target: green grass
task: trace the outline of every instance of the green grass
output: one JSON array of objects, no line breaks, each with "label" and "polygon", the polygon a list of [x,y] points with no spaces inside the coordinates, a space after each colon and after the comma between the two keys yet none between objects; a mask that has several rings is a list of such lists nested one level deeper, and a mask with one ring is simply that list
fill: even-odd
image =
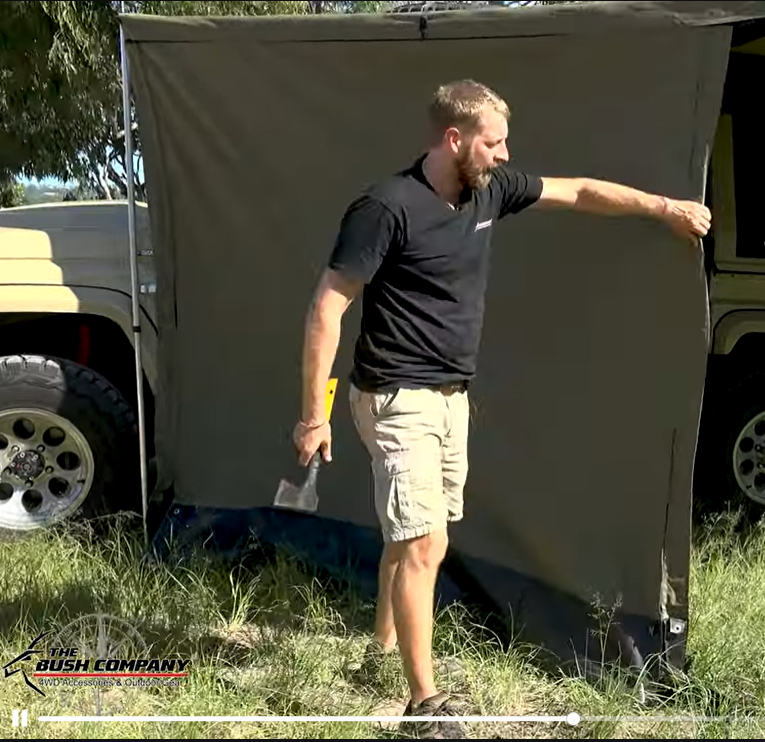
[{"label": "green grass", "polygon": [[[347,683],[342,668],[363,651],[374,609],[348,589],[321,581],[286,555],[226,566],[203,556],[159,562],[143,556],[141,529],[116,519],[107,536],[99,539],[80,528],[69,527],[0,542],[0,647],[4,665],[20,653],[40,631],[57,632],[80,616],[101,612],[125,620],[151,647],[152,657],[172,656],[192,659],[187,685],[177,688],[116,688],[97,693],[91,688],[46,688],[46,698],[38,697],[18,675],[4,679],[0,713],[8,736],[43,738],[287,738],[381,738],[392,733],[370,723],[344,722],[43,723],[35,720],[41,715],[135,715],[370,715],[383,703],[395,703],[389,714],[399,714],[407,695],[399,664],[393,659],[377,696]],[[473,738],[764,738],[765,729],[765,527],[757,527],[744,539],[727,518],[698,530],[692,558],[690,651],[693,661],[691,676],[678,679],[671,692],[641,699],[633,684],[613,673],[597,681],[546,674],[535,660],[534,648],[517,644],[503,650],[466,610],[455,606],[437,616],[435,646],[438,659],[458,658],[465,672],[461,678],[439,672],[439,680],[465,702],[468,713],[483,715],[565,715],[574,709],[584,717],[612,717],[583,720],[577,728],[562,724],[480,722],[469,726]],[[10,727],[11,709],[29,709],[30,727]],[[661,720],[658,716],[727,716],[734,720]]]}]

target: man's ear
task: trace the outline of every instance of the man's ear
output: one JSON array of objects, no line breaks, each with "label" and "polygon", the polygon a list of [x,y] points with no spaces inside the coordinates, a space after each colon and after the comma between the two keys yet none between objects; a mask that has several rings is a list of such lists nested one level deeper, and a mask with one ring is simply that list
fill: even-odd
[{"label": "man's ear", "polygon": [[444,141],[453,154],[458,154],[463,143],[464,138],[461,132],[455,127],[449,127],[444,134]]}]

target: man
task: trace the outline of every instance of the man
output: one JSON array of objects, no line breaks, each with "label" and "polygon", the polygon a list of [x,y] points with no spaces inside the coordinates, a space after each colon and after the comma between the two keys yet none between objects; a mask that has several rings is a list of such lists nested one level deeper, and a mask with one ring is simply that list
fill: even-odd
[{"label": "man", "polygon": [[[331,430],[324,416],[324,390],[332,370],[345,311],[363,287],[362,318],[351,379],[350,400],[355,424],[372,460],[375,505],[385,543],[379,573],[379,593],[373,646],[382,654],[399,645],[411,696],[406,714],[451,715],[448,699],[436,689],[431,657],[434,588],[438,570],[447,549],[447,524],[463,517],[463,488],[467,475],[468,404],[467,385],[476,372],[491,233],[496,221],[529,208],[564,207],[605,215],[645,215],[659,219],[692,241],[708,232],[711,215],[704,205],[645,193],[621,185],[589,179],[540,177],[516,172],[508,167],[508,106],[495,92],[472,80],[463,80],[439,87],[430,105],[431,142],[428,152],[407,169],[384,180],[357,198],[345,213],[333,251],[308,314],[304,349],[302,417],[294,430],[294,440],[303,466],[318,449],[326,462],[331,460]],[[462,729],[421,721],[416,727],[420,737],[462,736]]]}]

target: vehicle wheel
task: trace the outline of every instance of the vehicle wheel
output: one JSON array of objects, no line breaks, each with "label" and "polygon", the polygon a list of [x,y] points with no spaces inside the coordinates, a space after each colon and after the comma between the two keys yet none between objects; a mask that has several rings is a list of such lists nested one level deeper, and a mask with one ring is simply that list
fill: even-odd
[{"label": "vehicle wheel", "polygon": [[704,479],[703,486],[715,500],[746,497],[749,505],[765,506],[765,371],[750,371],[729,376],[736,380],[717,387],[712,409],[706,417],[703,433],[703,438],[700,442],[698,462]]},{"label": "vehicle wheel", "polygon": [[18,531],[44,528],[66,518],[90,518],[126,509],[140,511],[140,477],[135,474],[138,467],[138,431],[132,408],[115,388],[101,375],[71,361],[34,355],[0,356],[0,528]]}]

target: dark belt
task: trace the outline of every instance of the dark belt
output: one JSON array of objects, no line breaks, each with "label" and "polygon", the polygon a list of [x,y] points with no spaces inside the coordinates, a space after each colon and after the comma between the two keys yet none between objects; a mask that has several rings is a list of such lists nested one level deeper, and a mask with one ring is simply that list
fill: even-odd
[{"label": "dark belt", "polygon": [[467,384],[464,380],[459,382],[449,383],[435,386],[434,389],[439,392],[447,396],[452,394],[464,392],[467,390]]}]

